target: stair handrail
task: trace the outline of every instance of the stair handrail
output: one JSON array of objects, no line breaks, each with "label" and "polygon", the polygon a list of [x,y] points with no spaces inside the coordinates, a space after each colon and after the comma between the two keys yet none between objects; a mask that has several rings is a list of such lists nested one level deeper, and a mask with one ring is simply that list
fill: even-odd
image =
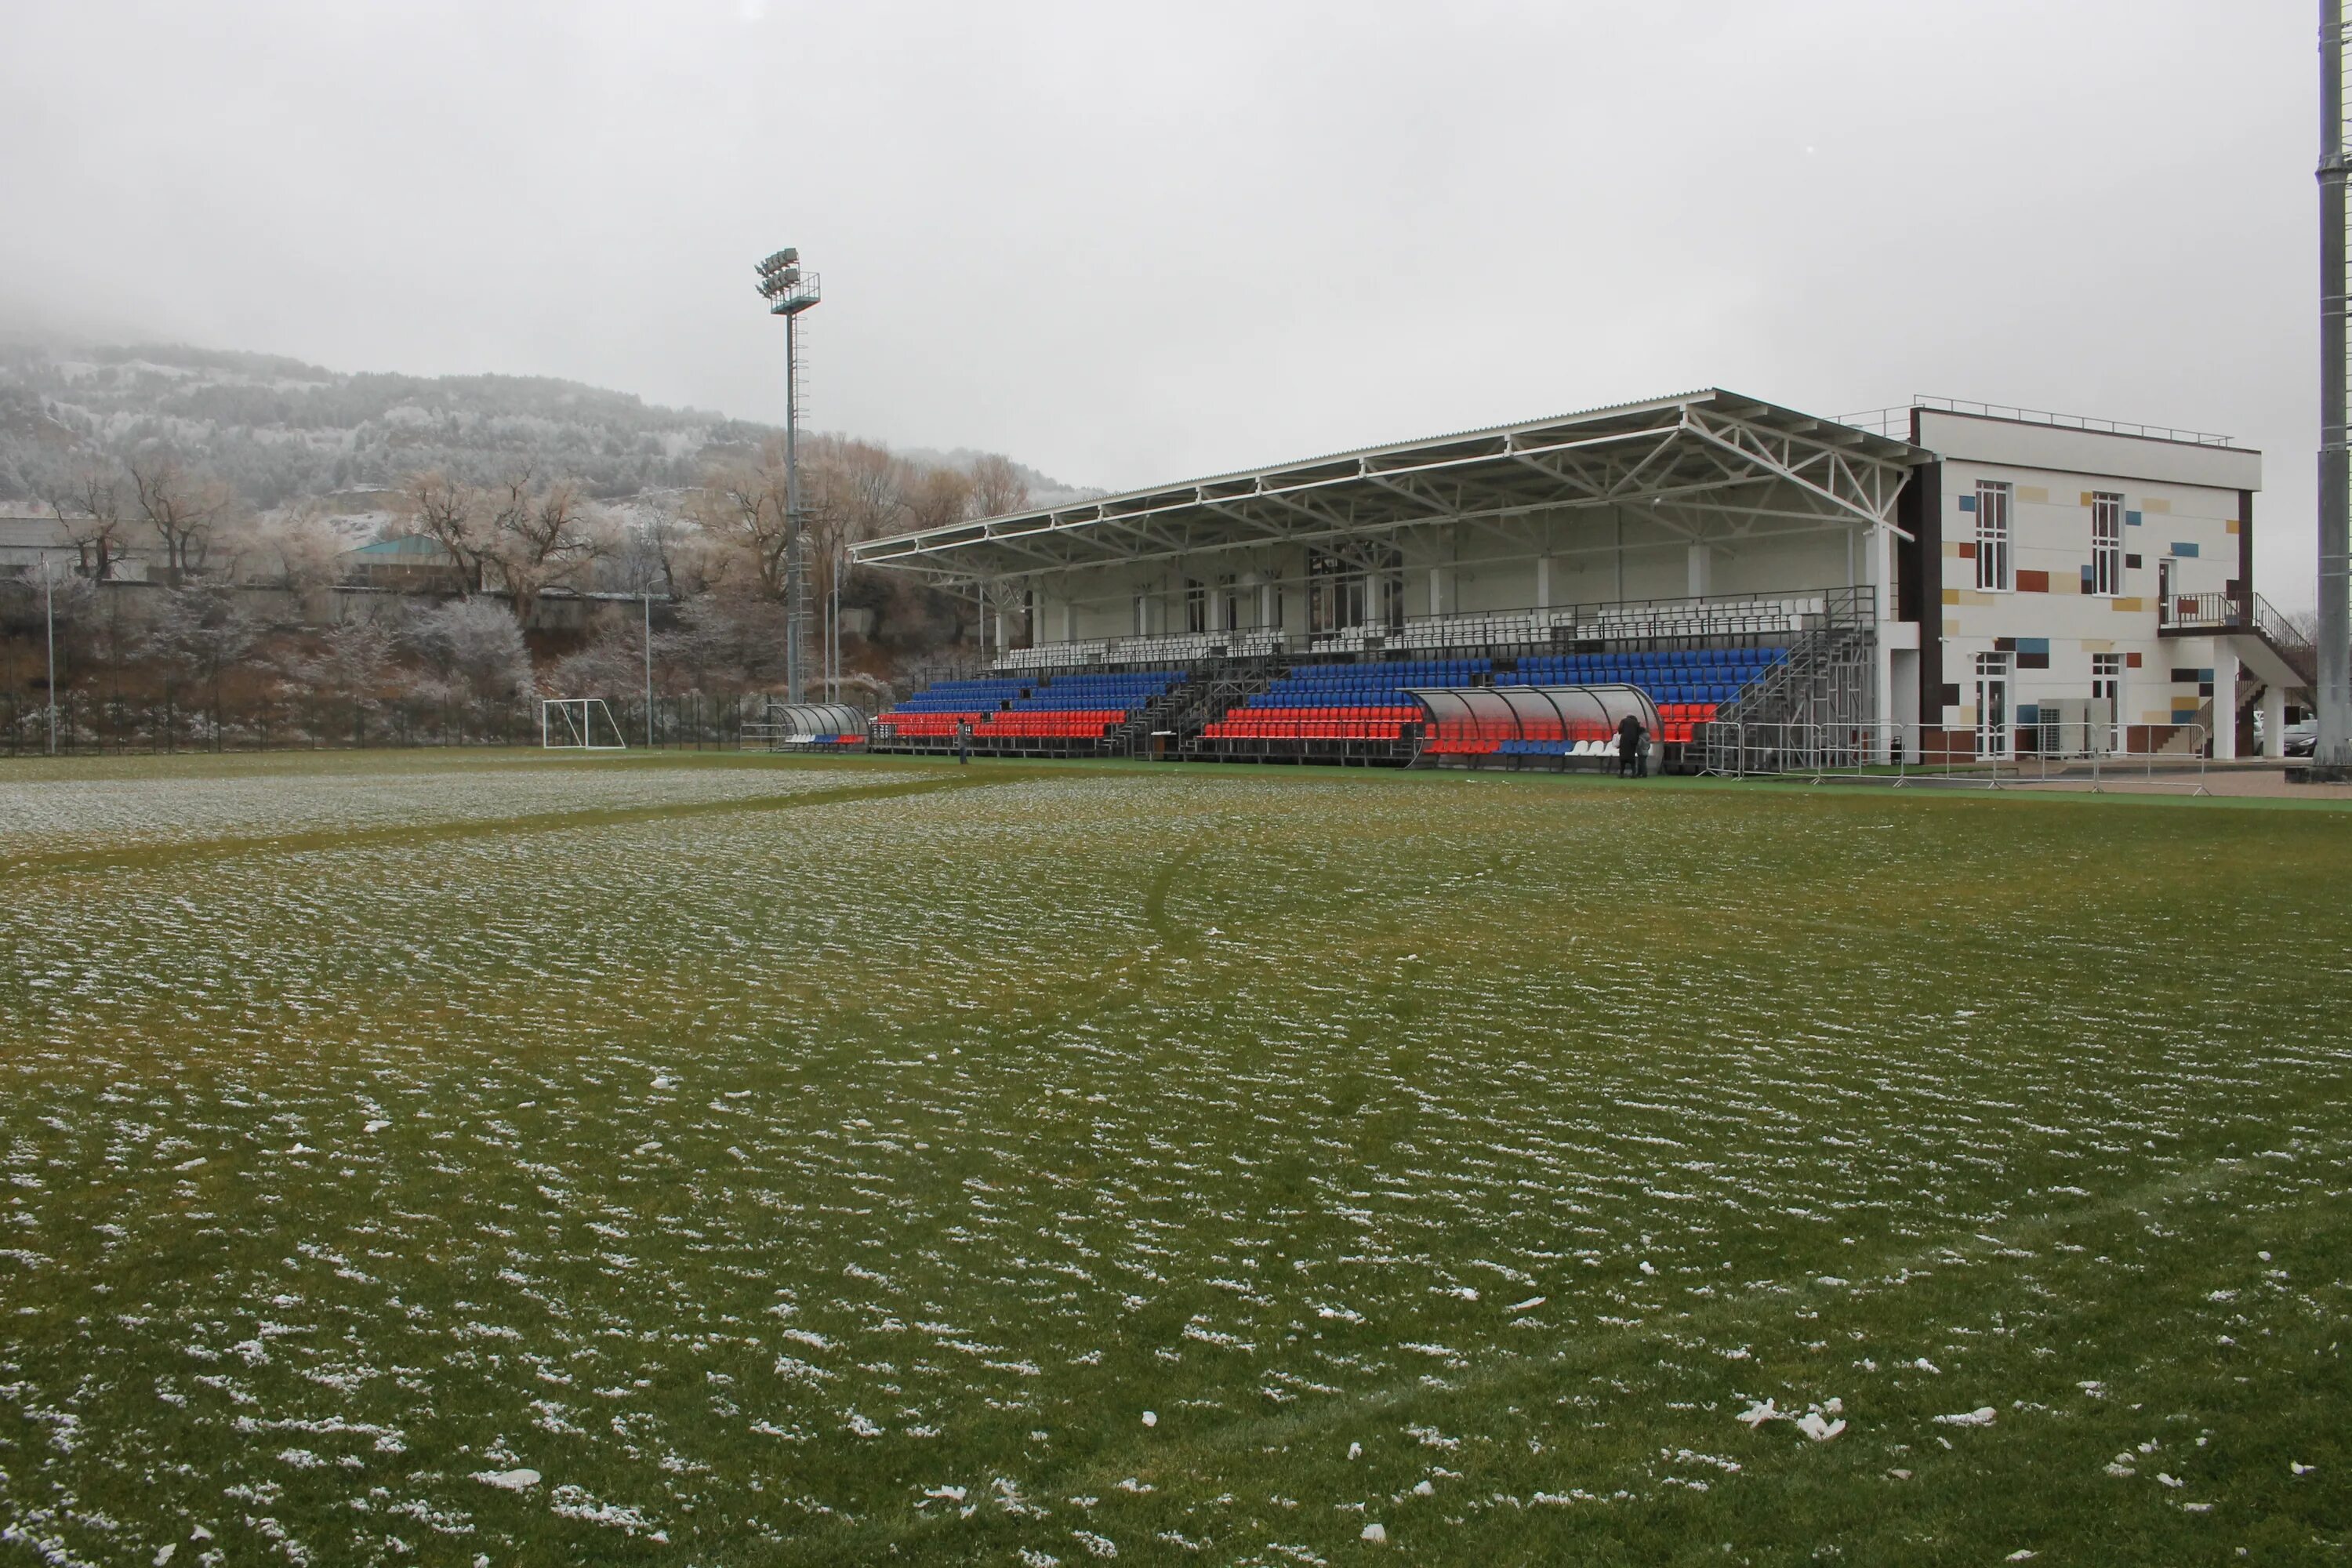
[{"label": "stair handrail", "polygon": [[2315,643],[2298,628],[2292,620],[2275,608],[2266,598],[2257,592],[2252,595],[2252,625],[2257,634],[2283,653],[2315,652]]}]

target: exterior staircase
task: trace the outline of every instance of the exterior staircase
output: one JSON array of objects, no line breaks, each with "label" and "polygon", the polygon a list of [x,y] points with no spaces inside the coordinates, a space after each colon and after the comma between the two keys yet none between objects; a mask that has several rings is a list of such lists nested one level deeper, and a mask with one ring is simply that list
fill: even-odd
[{"label": "exterior staircase", "polygon": [[2316,647],[2261,595],[2212,594],[2175,595],[2158,603],[2159,635],[2165,637],[2227,636],[2232,639],[2243,663],[2255,679],[2310,697],[2315,690],[2317,679]]},{"label": "exterior staircase", "polygon": [[1232,709],[1243,705],[1249,697],[1266,690],[1284,668],[1265,662],[1225,666],[1205,673],[1194,683],[1184,689],[1190,700],[1170,717],[1171,721],[1164,727],[1175,731],[1171,752],[1182,748],[1186,754],[1197,754],[1196,742],[1207,725],[1224,717]]},{"label": "exterior staircase", "polygon": [[1824,758],[1840,766],[1868,760],[1876,737],[1869,723],[1874,634],[1868,625],[1827,618],[1797,637],[1786,659],[1768,669],[1698,730],[1693,749],[1701,772],[1749,773],[1819,764]]}]

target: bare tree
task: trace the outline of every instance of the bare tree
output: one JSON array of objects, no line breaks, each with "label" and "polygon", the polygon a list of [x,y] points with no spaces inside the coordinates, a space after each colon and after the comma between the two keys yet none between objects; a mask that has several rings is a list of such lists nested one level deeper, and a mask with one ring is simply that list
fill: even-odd
[{"label": "bare tree", "polygon": [[517,621],[528,626],[541,596],[548,588],[572,584],[607,549],[606,531],[575,484],[560,480],[541,490],[526,470],[492,488],[484,499],[478,556],[481,569],[510,595]]},{"label": "bare tree", "polygon": [[468,595],[480,592],[485,585],[485,571],[491,549],[482,522],[486,504],[480,492],[438,469],[410,476],[402,489],[403,509],[419,532],[442,545],[459,572],[461,591]]},{"label": "bare tree", "polygon": [[91,457],[39,476],[36,482],[37,492],[47,504],[77,552],[79,574],[93,582],[109,579],[117,561],[127,552],[125,533],[129,521],[121,470],[115,464]]},{"label": "bare tree", "polygon": [[647,498],[632,537],[631,550],[643,563],[627,567],[632,579],[648,580],[664,596],[676,602],[707,588],[713,570],[709,539],[689,515],[683,514],[675,497]]},{"label": "bare tree", "polygon": [[783,597],[790,537],[786,512],[786,481],[781,441],[771,440],[754,459],[727,464],[709,473],[702,488],[689,498],[688,511],[734,565],[722,564],[719,574],[722,582],[736,582],[771,600]]},{"label": "bare tree", "polygon": [[943,466],[924,469],[906,489],[904,514],[906,527],[918,531],[945,526],[967,520],[972,505],[973,487],[971,478],[956,468]]},{"label": "bare tree", "polygon": [[342,542],[314,503],[304,503],[288,510],[250,518],[219,531],[215,550],[226,548],[232,555],[231,579],[306,594],[333,585],[340,574]]},{"label": "bare tree", "polygon": [[152,528],[165,549],[166,580],[175,584],[204,567],[215,527],[228,515],[236,498],[233,490],[223,481],[188,467],[168,449],[152,448],[127,462],[135,503],[142,516]]},{"label": "bare tree", "polygon": [[983,454],[973,462],[971,475],[976,511],[982,517],[993,517],[1026,510],[1031,503],[1028,486],[1011,459],[999,454]]},{"label": "bare tree", "polygon": [[814,567],[811,594],[820,604],[833,594],[835,575],[843,570],[848,545],[903,530],[912,474],[911,465],[877,444],[826,435],[813,442],[803,466],[802,490],[809,560]]}]

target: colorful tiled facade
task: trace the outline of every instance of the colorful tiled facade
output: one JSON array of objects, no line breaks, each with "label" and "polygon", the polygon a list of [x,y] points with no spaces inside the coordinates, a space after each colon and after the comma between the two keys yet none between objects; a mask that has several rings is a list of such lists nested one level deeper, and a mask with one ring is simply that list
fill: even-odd
[{"label": "colorful tiled facade", "polygon": [[1913,440],[1939,459],[1915,473],[1903,520],[1918,539],[1902,552],[1906,616],[1915,604],[1922,635],[1916,667],[1916,712],[1904,714],[1906,659],[1897,658],[1894,715],[1942,731],[1948,750],[1982,750],[1995,743],[1986,720],[2121,727],[2135,745],[2188,744],[2210,735],[2217,755],[2233,755],[2240,727],[2241,639],[2229,635],[2165,636],[2160,605],[2251,594],[2252,505],[2261,477],[2259,453],[2213,444],[2077,429],[1923,408],[1913,411]]}]

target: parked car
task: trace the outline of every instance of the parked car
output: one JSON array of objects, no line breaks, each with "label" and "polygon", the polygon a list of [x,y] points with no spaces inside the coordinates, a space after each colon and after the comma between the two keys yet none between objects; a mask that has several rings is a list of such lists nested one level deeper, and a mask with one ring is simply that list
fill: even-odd
[{"label": "parked car", "polygon": [[2284,755],[2290,758],[2311,758],[2315,753],[2316,728],[2315,721],[2306,720],[2285,727],[2283,738]]}]

